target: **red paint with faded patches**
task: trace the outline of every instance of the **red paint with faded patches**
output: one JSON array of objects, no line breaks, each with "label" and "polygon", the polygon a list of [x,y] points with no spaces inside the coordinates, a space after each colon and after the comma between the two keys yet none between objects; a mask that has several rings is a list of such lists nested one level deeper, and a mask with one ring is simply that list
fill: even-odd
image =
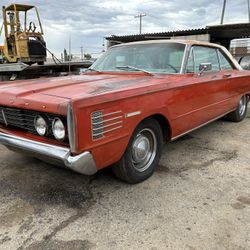
[{"label": "red paint with faded patches", "polygon": [[[205,72],[201,75],[195,74],[175,74],[171,75],[161,74],[150,75],[142,72],[137,73],[119,72],[107,73],[89,72],[79,76],[74,76],[54,78],[44,78],[3,83],[0,86],[0,106],[12,107],[50,113],[67,117],[67,105],[71,102],[74,112],[76,139],[76,155],[87,150],[92,153],[98,169],[103,168],[118,161],[125,151],[133,131],[140,122],[146,118],[151,116],[164,117],[169,130],[165,140],[171,140],[199,126],[236,109],[242,96],[250,93],[250,75],[249,71],[231,70],[215,72]],[[92,139],[91,113],[100,110],[105,114],[121,111],[121,128],[110,132],[100,139]],[[20,130],[10,129],[1,125],[0,131],[4,133],[10,133],[37,141],[68,147],[67,144],[24,132]],[[125,115],[139,111],[139,115],[129,117]]]}]

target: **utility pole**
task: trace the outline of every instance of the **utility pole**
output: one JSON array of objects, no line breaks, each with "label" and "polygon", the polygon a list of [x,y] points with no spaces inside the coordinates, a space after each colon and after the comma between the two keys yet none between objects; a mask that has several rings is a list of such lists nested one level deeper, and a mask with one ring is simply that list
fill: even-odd
[{"label": "utility pole", "polygon": [[247,0],[248,4],[248,11],[249,23],[250,21],[250,0]]},{"label": "utility pole", "polygon": [[71,33],[69,36],[69,76],[71,73]]},{"label": "utility pole", "polygon": [[83,62],[83,46],[80,47],[81,51],[81,59]]},{"label": "utility pole", "polygon": [[[224,20],[225,13],[226,3],[227,3],[226,0],[223,0],[223,5],[221,19],[221,24],[223,24]],[[247,0],[248,8],[248,19],[250,23],[250,0]]]},{"label": "utility pole", "polygon": [[224,0],[223,5],[221,19],[221,26],[223,24],[225,12],[226,4],[226,0]]},{"label": "utility pole", "polygon": [[133,17],[141,19],[140,20],[140,27],[139,34],[143,33],[142,32],[142,18],[146,16],[146,14],[144,13],[140,13],[140,14]]},{"label": "utility pole", "polygon": [[0,37],[4,26],[4,23],[2,23],[2,25],[0,29]]}]

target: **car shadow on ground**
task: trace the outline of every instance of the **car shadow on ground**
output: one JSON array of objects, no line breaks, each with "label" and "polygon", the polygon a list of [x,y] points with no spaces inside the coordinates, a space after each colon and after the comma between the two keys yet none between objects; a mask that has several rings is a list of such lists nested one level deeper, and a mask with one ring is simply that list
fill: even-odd
[{"label": "car shadow on ground", "polygon": [[[92,176],[86,176],[53,166],[36,159],[25,156],[5,150],[6,152],[2,160],[2,170],[5,174],[0,178],[0,193],[5,196],[12,195],[16,196],[30,203],[39,210],[41,208],[41,204],[46,205],[63,205],[69,208],[81,208],[94,199],[94,195],[101,195],[107,189],[127,188],[129,185],[116,179],[109,168],[100,171],[96,174]],[[178,174],[189,169],[203,167],[207,166],[217,159],[225,160],[236,156],[236,152],[222,150],[215,153],[217,149],[210,145],[208,140],[201,137],[211,130],[218,131],[225,122],[224,120],[220,120],[198,130],[195,135],[189,134],[171,143],[164,146],[163,153],[160,164],[156,171],[157,174],[167,173],[174,174]],[[198,154],[201,159],[197,164],[189,161],[191,155],[194,160]],[[212,158],[207,157],[207,151],[213,151]]]}]

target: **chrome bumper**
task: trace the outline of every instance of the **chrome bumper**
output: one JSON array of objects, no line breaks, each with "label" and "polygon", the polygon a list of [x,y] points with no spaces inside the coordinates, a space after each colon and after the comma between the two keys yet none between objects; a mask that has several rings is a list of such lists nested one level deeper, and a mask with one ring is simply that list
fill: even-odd
[{"label": "chrome bumper", "polygon": [[9,149],[23,153],[27,153],[31,156],[34,156],[40,159],[69,169],[76,172],[87,175],[91,175],[97,172],[96,165],[91,153],[87,151],[75,156],[71,155],[70,149],[66,148],[38,142],[7,134],[0,132],[0,143],[4,145]]}]

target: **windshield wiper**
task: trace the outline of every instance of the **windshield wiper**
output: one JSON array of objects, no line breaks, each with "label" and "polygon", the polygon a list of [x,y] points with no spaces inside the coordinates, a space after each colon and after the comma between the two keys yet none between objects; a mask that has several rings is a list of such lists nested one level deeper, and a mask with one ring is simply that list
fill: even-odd
[{"label": "windshield wiper", "polygon": [[101,72],[99,71],[98,71],[92,68],[89,68],[84,72],[88,71],[97,72]]},{"label": "windshield wiper", "polygon": [[125,65],[123,66],[116,66],[117,70],[118,69],[124,70],[129,69],[137,71],[143,72],[147,74],[152,76],[153,74],[150,72],[143,69],[138,68],[133,66]]}]

